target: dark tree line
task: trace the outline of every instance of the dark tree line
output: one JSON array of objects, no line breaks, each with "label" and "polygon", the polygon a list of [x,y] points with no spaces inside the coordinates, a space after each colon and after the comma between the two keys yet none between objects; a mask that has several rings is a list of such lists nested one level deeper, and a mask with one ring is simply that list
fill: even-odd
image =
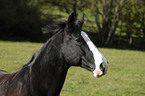
[{"label": "dark tree line", "polygon": [[29,0],[0,0],[0,36],[1,34],[0,38],[4,38],[11,39],[11,38],[16,39],[16,38],[21,40],[28,39],[37,40],[41,34],[40,29],[42,22],[39,17],[41,17],[40,16],[39,12],[35,6],[28,6]]},{"label": "dark tree line", "polygon": [[[5,38],[21,39],[35,41],[40,41],[44,38],[42,38],[41,28],[45,25],[50,24],[54,24],[54,21],[58,21],[58,19],[65,18],[61,15],[65,13],[69,14],[69,13],[73,11],[76,15],[75,16],[76,19],[79,14],[85,13],[85,31],[90,32],[96,32],[92,35],[96,40],[98,45],[101,46],[120,46],[124,45],[131,46],[138,45],[138,47],[142,49],[145,47],[144,42],[145,44],[145,19],[144,21],[145,15],[145,1],[143,0],[0,0],[0,39]],[[88,28],[87,30],[87,26],[94,28],[93,30],[92,30]],[[53,13],[55,13],[55,11],[59,12],[57,15]],[[91,14],[92,15],[88,17],[88,13],[89,15]],[[52,10],[56,8],[58,10]],[[91,22],[92,24],[89,23]]]}]

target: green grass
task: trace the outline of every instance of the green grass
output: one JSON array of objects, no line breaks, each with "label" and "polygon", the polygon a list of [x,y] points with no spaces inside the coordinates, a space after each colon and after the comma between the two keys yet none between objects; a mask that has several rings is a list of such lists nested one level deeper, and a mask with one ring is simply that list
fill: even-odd
[{"label": "green grass", "polygon": [[[88,71],[78,67],[72,67],[69,69],[65,83],[61,93],[61,96],[145,96],[145,52],[141,51],[136,51],[113,49],[103,48],[99,48],[105,56],[109,62],[109,64],[108,73],[104,76],[100,78],[94,78],[92,73]],[[20,42],[19,42],[0,41],[0,69],[3,69],[9,72],[14,72],[20,69],[22,65],[28,62],[32,55],[35,51],[40,49],[43,44],[41,43]]]},{"label": "green grass", "polygon": [[20,65],[26,64],[31,58],[31,57],[35,51],[39,50],[43,44],[39,43],[35,43],[23,42],[14,42],[4,41],[0,41],[0,69],[6,70],[6,71],[10,72],[14,72],[18,70],[23,66]]}]

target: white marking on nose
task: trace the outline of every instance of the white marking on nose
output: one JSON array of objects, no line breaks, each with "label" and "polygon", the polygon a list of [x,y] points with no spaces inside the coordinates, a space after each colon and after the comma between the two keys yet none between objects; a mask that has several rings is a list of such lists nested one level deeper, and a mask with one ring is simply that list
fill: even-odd
[{"label": "white marking on nose", "polygon": [[99,50],[90,39],[87,34],[83,31],[81,31],[81,35],[87,44],[90,50],[91,51],[92,51],[95,63],[95,66],[96,68],[93,73],[94,73],[94,76],[97,77],[98,75],[102,75],[103,73],[101,69],[100,71],[100,64],[103,63],[105,67],[105,73],[107,71],[108,65],[107,61],[105,57],[103,55]]}]

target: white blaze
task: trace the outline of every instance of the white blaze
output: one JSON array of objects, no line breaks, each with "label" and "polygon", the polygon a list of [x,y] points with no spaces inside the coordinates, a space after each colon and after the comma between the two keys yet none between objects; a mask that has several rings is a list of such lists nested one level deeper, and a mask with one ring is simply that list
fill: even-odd
[{"label": "white blaze", "polygon": [[98,75],[102,75],[103,73],[100,69],[100,64],[103,63],[105,67],[105,72],[107,72],[108,64],[106,59],[103,55],[99,50],[90,39],[87,34],[83,31],[81,31],[81,35],[87,44],[90,50],[91,51],[92,51],[95,63],[95,66],[96,68],[93,73],[94,73],[94,76],[97,77]]}]

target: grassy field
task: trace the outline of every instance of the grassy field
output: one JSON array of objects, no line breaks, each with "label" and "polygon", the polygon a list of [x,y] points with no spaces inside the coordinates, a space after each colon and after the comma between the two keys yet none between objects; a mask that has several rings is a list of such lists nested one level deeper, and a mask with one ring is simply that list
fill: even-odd
[{"label": "grassy field", "polygon": [[[117,49],[99,48],[105,56],[109,62],[109,64],[108,73],[104,76],[100,78],[94,78],[92,73],[88,71],[81,68],[76,67],[72,67],[70,68],[63,88],[61,94],[61,96],[145,96],[145,52],[139,51],[121,50]],[[9,72],[14,72],[20,69],[22,65],[28,62],[34,52],[40,49],[43,44],[41,43],[20,42],[2,41],[0,41],[0,68]]]}]

